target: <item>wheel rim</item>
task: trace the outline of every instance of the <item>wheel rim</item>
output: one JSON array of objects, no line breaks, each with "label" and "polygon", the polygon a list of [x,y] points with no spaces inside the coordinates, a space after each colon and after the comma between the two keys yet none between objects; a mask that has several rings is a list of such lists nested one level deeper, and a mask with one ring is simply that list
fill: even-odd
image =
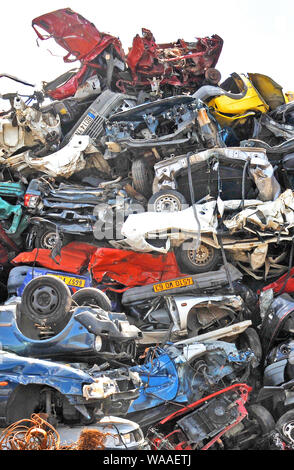
[{"label": "wheel rim", "polygon": [[209,245],[200,244],[199,248],[197,250],[195,254],[195,250],[188,250],[188,255],[189,261],[195,265],[199,266],[199,265],[203,266],[208,264],[209,263],[210,263],[213,258],[214,251],[212,247],[208,246]]},{"label": "wheel rim", "polygon": [[34,291],[31,296],[31,304],[33,308],[38,314],[43,315],[49,315],[55,310],[58,305],[59,301],[59,296],[56,290],[48,286],[41,286]]},{"label": "wheel rim", "polygon": [[155,211],[158,212],[173,212],[180,211],[181,209],[181,204],[180,200],[176,197],[172,195],[164,195],[166,196],[161,196],[156,200],[154,205],[155,207]]},{"label": "wheel rim", "polygon": [[46,233],[42,236],[41,241],[40,243],[43,248],[47,249],[51,249],[55,247],[56,243],[56,233],[54,232],[50,232]]},{"label": "wheel rim", "polygon": [[282,431],[284,435],[291,443],[292,445],[294,442],[294,421],[290,421],[290,422],[285,424],[283,427]]}]

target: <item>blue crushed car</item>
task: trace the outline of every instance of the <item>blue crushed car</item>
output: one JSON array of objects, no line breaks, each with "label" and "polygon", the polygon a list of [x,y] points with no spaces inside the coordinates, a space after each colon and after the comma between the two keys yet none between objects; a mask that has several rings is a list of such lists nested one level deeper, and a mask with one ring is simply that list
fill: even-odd
[{"label": "blue crushed car", "polygon": [[[106,360],[123,360],[130,361],[134,358],[136,351],[136,340],[142,336],[141,331],[135,326],[130,324],[125,314],[110,311],[110,303],[105,294],[97,289],[82,289],[74,295],[81,294],[79,298],[72,297],[67,285],[61,279],[46,275],[35,278],[26,285],[21,298],[16,299],[0,307],[0,341],[3,350],[16,353],[23,356],[43,359],[90,362],[100,362]],[[100,306],[95,305],[89,306],[88,299],[97,296],[100,301]],[[83,302],[84,291],[86,300]],[[75,298],[79,302],[74,302]]]},{"label": "blue crushed car", "polygon": [[134,374],[130,375],[117,373],[112,374],[113,378],[106,377],[102,374],[95,376],[95,374],[70,365],[37,359],[27,358],[0,350],[0,419],[3,426],[22,419],[30,417],[32,413],[45,412],[54,423],[62,423],[85,424],[93,422],[105,414],[113,414],[117,415],[124,414],[128,408],[131,401],[138,396],[138,390],[139,378]]}]

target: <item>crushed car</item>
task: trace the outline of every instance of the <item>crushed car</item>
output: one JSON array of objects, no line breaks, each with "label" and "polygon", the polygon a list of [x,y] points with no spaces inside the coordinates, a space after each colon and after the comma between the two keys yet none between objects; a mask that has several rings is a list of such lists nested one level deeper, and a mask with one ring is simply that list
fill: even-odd
[{"label": "crushed car", "polygon": [[42,413],[67,432],[69,426],[96,425],[120,436],[107,435],[107,449],[196,450],[293,449],[293,364],[294,160],[294,115],[293,92],[286,92],[272,77],[259,73],[233,73],[223,81],[216,67],[224,42],[216,33],[201,38],[156,43],[156,32],[143,27],[126,54],[117,32],[105,33],[80,14],[66,7],[33,18],[32,24],[38,43],[55,44],[65,51],[63,62],[74,66],[53,80],[37,84],[7,73],[0,73],[1,85],[6,80],[23,89],[7,93],[1,88],[0,135],[0,267],[1,419],[4,425]]},{"label": "crushed car", "polygon": [[261,449],[269,444],[271,434],[275,426],[275,421],[266,408],[260,405],[249,405],[247,412],[246,405],[252,388],[245,384],[237,383],[202,398],[171,414],[149,429],[147,435],[154,450],[204,450],[213,449],[230,450]]},{"label": "crushed car", "polygon": [[270,276],[278,276],[287,270],[287,265],[280,262],[285,260],[292,241],[293,213],[293,194],[291,190],[287,190],[274,201],[248,200],[237,200],[223,201],[219,198],[196,204],[186,209],[176,212],[149,212],[145,214],[133,214],[129,216],[123,226],[121,231],[125,238],[120,241],[110,242],[117,247],[129,247],[134,250],[145,252],[155,251],[165,253],[172,248],[177,248],[177,258],[187,272],[197,273],[214,269],[221,261],[223,251],[229,254],[241,269],[256,279],[265,279]]},{"label": "crushed car", "polygon": [[153,343],[163,343],[169,340],[173,341],[186,336],[191,337],[225,326],[245,320],[252,320],[254,324],[258,323],[259,314],[256,305],[257,298],[250,289],[241,284],[242,273],[229,264],[230,280],[233,281],[234,292],[231,292],[226,270],[222,267],[217,271],[210,272],[208,276],[204,274],[183,277],[145,286],[131,288],[122,293],[121,304],[131,322],[135,324],[142,331],[143,337],[137,341],[144,344]]},{"label": "crushed car", "polygon": [[[77,292],[78,296],[73,299],[67,286],[61,279],[48,275],[44,275],[31,280],[25,287],[21,298],[0,307],[2,348],[6,351],[18,353],[24,356],[43,358],[56,360],[93,362],[99,360],[125,360],[131,363],[136,353],[136,340],[142,335],[139,329],[129,323],[124,313],[111,312],[111,303],[103,293],[99,292],[99,303],[101,307],[97,305],[98,294],[96,292],[94,305],[90,306],[91,296],[86,288],[86,298],[81,297],[82,289]],[[73,301],[76,306],[72,308]]]},{"label": "crushed car", "polygon": [[138,387],[140,380],[136,374],[116,374],[118,378],[95,377],[95,373],[91,373],[74,366],[35,358],[25,357],[4,351],[0,351],[1,359],[0,363],[2,395],[0,414],[2,425],[7,425],[26,418],[30,417],[32,413],[39,412],[46,413],[48,417],[58,423],[71,424],[89,424],[98,420],[105,414],[113,414],[120,415],[125,413],[131,403],[138,395]]},{"label": "crushed car", "polygon": [[[139,423],[143,430],[156,423],[164,417],[179,409],[179,405],[191,403],[203,397],[208,390],[212,392],[217,390],[221,384],[231,385],[233,381],[248,379],[251,370],[256,368],[259,364],[261,359],[261,351],[260,344],[256,341],[253,349],[250,345],[251,329],[251,321],[242,322],[175,343],[167,344],[163,347],[156,346],[149,348],[143,364],[131,367],[130,370],[139,374],[142,384],[139,397],[133,402],[128,411],[127,417]],[[231,339],[236,342],[225,342]]]}]

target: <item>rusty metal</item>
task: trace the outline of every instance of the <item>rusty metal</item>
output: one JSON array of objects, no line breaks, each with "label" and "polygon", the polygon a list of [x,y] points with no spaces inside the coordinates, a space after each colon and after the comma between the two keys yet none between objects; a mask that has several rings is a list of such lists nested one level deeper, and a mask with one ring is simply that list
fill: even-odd
[{"label": "rusty metal", "polygon": [[105,450],[104,442],[109,433],[103,433],[96,429],[83,429],[77,441],[69,444],[62,445],[60,442],[60,436],[56,429],[47,421],[48,415],[44,413],[32,414],[30,419],[22,419],[12,424],[2,431],[0,438],[0,450],[87,450]]},{"label": "rusty metal", "polygon": [[0,438],[0,450],[59,450],[60,446],[60,436],[54,427],[44,419],[49,416],[40,412],[40,414],[32,414],[30,419],[26,419],[20,420],[12,424],[2,431]]}]

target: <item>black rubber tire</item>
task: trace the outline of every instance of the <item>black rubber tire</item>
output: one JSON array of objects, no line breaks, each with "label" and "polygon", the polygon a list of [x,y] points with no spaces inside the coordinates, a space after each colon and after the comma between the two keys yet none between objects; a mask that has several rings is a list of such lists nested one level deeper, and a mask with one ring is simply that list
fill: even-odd
[{"label": "black rubber tire", "polygon": [[154,171],[152,167],[143,159],[137,159],[133,161],[131,170],[132,174],[133,184],[136,191],[137,191],[147,198],[149,198],[152,194],[152,188],[154,176]]},{"label": "black rubber tire", "polygon": [[291,437],[290,439],[283,431],[283,426],[288,423],[293,422],[293,426],[294,424],[294,409],[291,409],[285,413],[280,417],[276,423],[275,428],[283,438],[287,444],[293,445],[294,441],[294,425],[293,428],[293,433],[291,429],[290,435]]},{"label": "black rubber tire", "polygon": [[209,84],[213,85],[217,85],[220,82],[221,78],[221,74],[219,70],[211,67],[205,71],[205,78]]},{"label": "black rubber tire", "polygon": [[247,410],[249,419],[253,419],[256,420],[259,426],[261,431],[259,434],[264,435],[271,432],[275,427],[275,421],[272,415],[271,414],[264,406],[256,404],[255,404],[248,406]]},{"label": "black rubber tire", "polygon": [[180,266],[185,273],[197,274],[215,270],[221,264],[222,260],[221,251],[212,247],[201,242],[198,249],[207,251],[207,262],[202,262],[196,263],[192,261],[191,257],[195,250],[186,250],[183,248],[184,244],[181,245],[175,252],[176,258]]},{"label": "black rubber tire", "polygon": [[[56,241],[56,230],[47,226],[45,226],[43,230],[38,232],[35,238],[34,243],[34,248],[50,249],[51,250],[55,247]],[[70,242],[71,238],[72,237],[68,234],[60,234],[61,241],[63,246]]]},{"label": "black rubber tire", "polygon": [[249,327],[242,333],[237,337],[236,341],[236,345],[238,349],[242,350],[250,348],[254,353],[255,355],[255,360],[251,363],[253,368],[257,368],[260,363],[263,355],[262,348],[259,336],[257,332],[256,332],[254,328]]},{"label": "black rubber tire", "polygon": [[9,397],[6,409],[6,421],[7,425],[14,423],[19,420],[26,419],[30,419],[31,415],[36,412],[39,412],[38,406],[40,402],[40,393],[43,385],[31,384],[28,385],[18,385]]},{"label": "black rubber tire", "polygon": [[21,298],[20,309],[21,314],[37,324],[58,327],[67,323],[71,316],[70,310],[72,303],[72,299],[70,291],[67,285],[60,279],[47,275],[40,276],[32,280],[26,285]]},{"label": "black rubber tire", "polygon": [[[173,190],[161,190],[157,192],[149,199],[147,208],[148,212],[175,212],[183,210],[183,206],[187,205],[188,206],[185,198],[180,192]],[[166,206],[166,210],[164,210],[164,205]]]},{"label": "black rubber tire", "polygon": [[106,311],[111,311],[111,302],[105,293],[98,289],[89,287],[90,288],[83,288],[79,290],[73,294],[72,299],[75,302],[80,306],[86,305],[87,306],[95,305],[101,308]]}]

